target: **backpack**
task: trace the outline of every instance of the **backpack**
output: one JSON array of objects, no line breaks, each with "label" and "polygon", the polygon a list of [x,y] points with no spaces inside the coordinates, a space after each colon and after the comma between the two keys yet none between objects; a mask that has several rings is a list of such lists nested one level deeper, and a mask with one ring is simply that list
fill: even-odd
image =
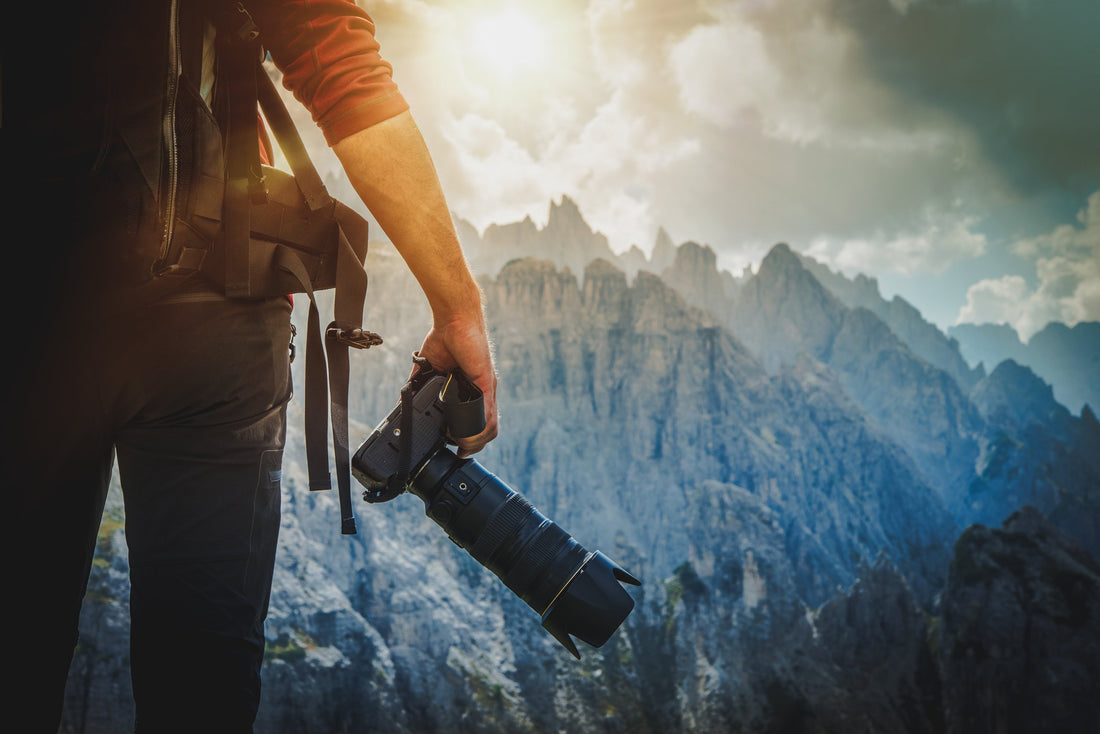
[{"label": "backpack", "polygon": [[[111,293],[128,303],[161,297],[200,278],[232,298],[256,299],[303,293],[310,297],[305,370],[305,435],[310,489],[330,489],[327,436],[330,413],[341,508],[341,532],[356,533],[351,507],[347,411],[350,348],[367,348],[381,343],[381,337],[361,328],[366,289],[367,220],[328,194],[262,61],[262,34],[243,4],[230,0],[90,0],[72,4],[58,21],[23,2],[8,10],[0,67],[4,71],[0,112],[5,173],[24,176],[11,210],[47,222],[64,251],[60,256],[32,258],[35,267],[53,266],[59,283],[87,284],[89,293]],[[260,163],[260,109],[292,170],[288,173]],[[333,319],[322,332],[316,292],[333,290]],[[214,90],[205,84],[212,56],[216,61]]]}]

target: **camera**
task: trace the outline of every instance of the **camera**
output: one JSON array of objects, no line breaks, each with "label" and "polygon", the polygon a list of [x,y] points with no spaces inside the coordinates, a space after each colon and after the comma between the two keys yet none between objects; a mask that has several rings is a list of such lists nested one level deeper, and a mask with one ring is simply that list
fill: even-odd
[{"label": "camera", "polygon": [[604,644],[632,611],[635,603],[620,582],[640,586],[640,582],[600,551],[590,552],[514,490],[471,458],[459,458],[448,446],[454,439],[476,435],[485,427],[482,393],[461,371],[439,372],[423,359],[417,358],[417,370],[402,389],[398,404],[353,455],[351,472],[365,488],[362,499],[372,503],[385,502],[407,491],[423,500],[426,514],[446,531],[451,540],[496,576],[541,617],[542,626],[575,657],[580,657],[572,636],[596,648]]}]

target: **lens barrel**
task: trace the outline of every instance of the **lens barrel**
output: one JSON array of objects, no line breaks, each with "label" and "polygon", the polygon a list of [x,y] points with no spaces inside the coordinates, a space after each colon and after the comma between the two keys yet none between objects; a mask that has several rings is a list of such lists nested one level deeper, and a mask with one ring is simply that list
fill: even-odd
[{"label": "lens barrel", "polygon": [[432,454],[415,477],[410,490],[424,501],[426,514],[439,524],[453,541],[494,574],[541,617],[543,626],[576,657],[580,657],[571,635],[597,648],[603,645],[631,612],[635,603],[619,582],[640,586],[640,582],[600,552],[590,552],[528,502],[519,492],[515,491],[473,459],[460,459],[448,448],[442,447]]}]

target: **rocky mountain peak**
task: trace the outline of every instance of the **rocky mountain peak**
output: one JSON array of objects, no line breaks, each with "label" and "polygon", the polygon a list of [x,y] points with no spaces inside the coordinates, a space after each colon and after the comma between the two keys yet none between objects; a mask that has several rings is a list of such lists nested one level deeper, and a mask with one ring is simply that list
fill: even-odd
[{"label": "rocky mountain peak", "polygon": [[655,272],[660,272],[671,265],[674,261],[676,256],[676,246],[667,231],[662,227],[658,231],[649,261],[649,269]]},{"label": "rocky mountain peak", "polygon": [[625,315],[624,310],[629,289],[626,273],[614,264],[604,259],[595,259],[584,270],[582,301],[589,316],[611,322],[621,321]]},{"label": "rocky mountain peak", "polygon": [[675,254],[674,265],[679,268],[697,271],[717,271],[717,256],[713,249],[706,245],[702,245],[693,241],[687,241],[678,247]]},{"label": "rocky mountain peak", "polygon": [[714,320],[705,313],[689,305],[678,291],[671,287],[659,277],[646,271],[640,271],[637,275],[631,290],[632,298],[631,307],[636,319],[635,328],[644,333],[670,333],[689,330],[699,327],[707,327],[714,326]]},{"label": "rocky mountain peak", "polygon": [[1056,401],[1052,387],[1029,368],[1012,360],[1004,360],[974,388],[973,400],[982,412],[995,422],[1009,421],[1022,427],[1032,423],[1047,425],[1057,422],[1064,422],[1069,416],[1067,409]]},{"label": "rocky mountain peak", "polygon": [[490,224],[485,230],[481,238],[485,248],[492,250],[509,250],[513,252],[525,250],[532,246],[537,240],[539,232],[538,228],[530,216],[526,216],[522,221],[503,224]]},{"label": "rocky mountain peak", "polygon": [[578,223],[588,227],[582,215],[579,207],[575,201],[567,195],[562,195],[560,202],[550,201],[548,228],[552,227],[556,224],[567,223],[571,224]]},{"label": "rocky mountain peak", "polygon": [[488,299],[499,299],[499,303],[492,306],[512,315],[507,327],[521,330],[533,321],[546,322],[558,328],[580,309],[580,293],[576,277],[568,268],[561,270],[551,261],[532,258],[512,260],[501,269],[496,280],[498,287],[486,295]]},{"label": "rocky mountain peak", "polygon": [[717,264],[717,255],[711,247],[688,240],[676,248],[672,263],[660,271],[661,278],[672,287],[679,291],[690,304],[709,312],[722,323],[730,325],[728,319],[732,304],[732,297],[738,286],[730,273],[720,271]]},{"label": "rocky mountain peak", "polygon": [[759,272],[762,273],[767,269],[779,270],[782,271],[790,269],[803,270],[802,262],[786,242],[779,242],[771,248],[761,263]]},{"label": "rocky mountain peak", "polygon": [[796,292],[802,292],[807,297],[824,305],[828,305],[830,312],[843,309],[841,302],[824,288],[808,269],[804,267],[801,260],[786,243],[775,244],[762,261],[758,271],[754,277],[759,289],[775,294],[790,295]]},{"label": "rocky mountain peak", "polygon": [[881,296],[877,280],[860,273],[852,277],[831,270],[823,264],[806,255],[800,255],[801,262],[823,286],[850,308],[864,308],[874,313],[887,324],[892,332],[920,358],[948,373],[968,391],[986,374],[982,367],[971,368],[961,354],[958,342],[949,338],[934,325],[925,320],[917,309],[898,295],[888,301]]},{"label": "rocky mountain peak", "polygon": [[819,357],[825,353],[844,318],[845,306],[821,285],[813,275],[803,267],[800,260],[785,243],[778,243],[764,258],[757,273],[748,280],[740,290],[733,309],[733,321],[737,335],[751,349],[762,355],[770,371],[782,364],[791,364],[798,353],[803,352]]}]

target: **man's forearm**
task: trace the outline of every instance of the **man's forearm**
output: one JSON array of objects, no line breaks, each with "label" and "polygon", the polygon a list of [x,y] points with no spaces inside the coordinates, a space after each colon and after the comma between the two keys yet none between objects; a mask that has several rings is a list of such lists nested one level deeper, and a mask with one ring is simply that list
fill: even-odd
[{"label": "man's forearm", "polygon": [[460,368],[482,391],[485,399],[486,427],[479,435],[456,440],[460,458],[475,453],[497,435],[496,377],[479,289],[466,262],[428,149],[410,113],[405,112],[346,137],[332,146],[355,189],[405,260],[428,299],[433,315],[433,324],[418,353],[439,369]]},{"label": "man's forearm", "polygon": [[481,311],[480,293],[464,257],[429,151],[411,114],[405,112],[338,141],[333,148],[354,188],[405,260],[427,297],[437,323]]}]

